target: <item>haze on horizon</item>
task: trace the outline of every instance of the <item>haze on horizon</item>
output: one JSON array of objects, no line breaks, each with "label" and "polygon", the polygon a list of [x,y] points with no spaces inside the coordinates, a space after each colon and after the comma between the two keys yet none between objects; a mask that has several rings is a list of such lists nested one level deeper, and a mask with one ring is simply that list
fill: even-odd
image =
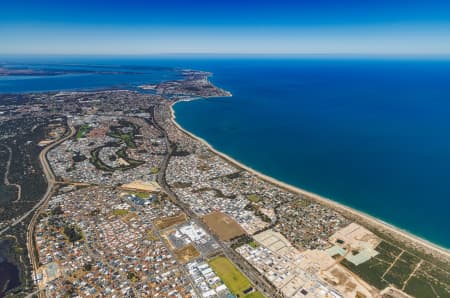
[{"label": "haze on horizon", "polygon": [[26,0],[22,1],[3,1],[0,5],[0,54],[128,54],[132,55],[190,53],[246,54],[250,53],[271,54],[346,54],[450,55],[450,2],[434,0],[426,1],[392,1],[384,0],[367,2],[346,0],[340,1],[279,1],[251,0],[244,3],[237,1],[187,1],[175,0],[169,2],[132,0],[128,1],[82,0],[69,2],[52,0]]}]

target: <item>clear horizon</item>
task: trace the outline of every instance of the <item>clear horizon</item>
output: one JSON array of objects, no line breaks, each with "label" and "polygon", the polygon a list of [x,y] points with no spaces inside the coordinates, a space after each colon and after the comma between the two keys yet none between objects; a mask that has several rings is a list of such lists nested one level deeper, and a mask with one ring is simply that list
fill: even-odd
[{"label": "clear horizon", "polygon": [[182,54],[234,54],[323,55],[432,55],[450,55],[450,2],[432,0],[425,3],[418,1],[378,1],[374,3],[362,3],[358,1],[302,1],[298,2],[284,1],[248,1],[241,3],[236,1],[218,2],[197,1],[188,3],[176,0],[168,4],[158,2],[133,0],[126,2],[98,0],[92,1],[81,0],[74,3],[63,3],[53,0],[26,0],[19,3],[0,3],[0,55],[149,55]]}]

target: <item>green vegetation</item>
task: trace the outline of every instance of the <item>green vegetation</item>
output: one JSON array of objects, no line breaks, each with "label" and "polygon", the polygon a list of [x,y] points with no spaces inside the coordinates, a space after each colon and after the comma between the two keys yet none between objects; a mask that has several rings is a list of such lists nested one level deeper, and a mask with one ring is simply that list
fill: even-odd
[{"label": "green vegetation", "polygon": [[253,248],[255,248],[259,247],[259,244],[255,241],[253,240],[249,242],[248,245],[249,245]]},{"label": "green vegetation", "polygon": [[111,212],[115,215],[118,216],[123,216],[127,214],[128,214],[129,211],[125,209],[115,209]]},{"label": "green vegetation", "polygon": [[216,196],[217,197],[222,198],[235,199],[236,197],[236,195],[226,195],[219,189],[214,188],[210,187],[202,187],[200,188],[195,190],[194,192],[197,193],[203,192],[214,191]]},{"label": "green vegetation", "polygon": [[104,163],[99,157],[99,153],[102,148],[107,147],[106,145],[104,146],[98,147],[91,151],[91,157],[89,160],[97,169],[108,172],[113,172],[118,169],[124,171],[124,170],[128,170],[136,167],[145,163],[144,161],[136,160],[129,158],[128,157],[124,148],[121,149],[116,152],[117,155],[125,160],[128,164],[129,165],[125,165],[118,167],[112,167]]},{"label": "green vegetation", "polygon": [[260,202],[262,200],[261,197],[255,194],[250,194],[252,195],[248,195],[247,198],[250,201],[254,203]]},{"label": "green vegetation", "polygon": [[83,124],[78,130],[76,135],[76,139],[84,138],[87,133],[90,129],[90,128],[89,124]]},{"label": "green vegetation", "polygon": [[[450,297],[450,273],[440,268],[425,262],[420,265],[420,266],[413,276],[408,282],[405,289],[406,292],[417,297]],[[431,292],[435,295],[430,295]]]},{"label": "green vegetation", "polygon": [[59,205],[55,207],[51,210],[51,214],[54,215],[60,215],[64,213],[64,212],[61,207],[60,205]]},{"label": "green vegetation", "polygon": [[132,194],[142,199],[146,199],[149,198],[149,194],[145,192],[130,192],[130,194]]},{"label": "green vegetation", "polygon": [[81,162],[87,159],[87,157],[79,152],[77,152],[72,156],[72,160],[76,163]]},{"label": "green vegetation", "polygon": [[120,150],[116,151],[117,156],[118,156],[126,161],[129,165],[125,166],[120,166],[119,168],[122,170],[126,170],[134,168],[145,163],[144,161],[137,160],[129,158],[126,152],[126,148],[121,148]]},{"label": "green vegetation", "polygon": [[91,216],[97,216],[100,212],[100,210],[98,209],[94,209],[96,210],[92,210],[89,214]]},{"label": "green vegetation", "polygon": [[191,186],[193,184],[190,182],[182,182],[176,181],[178,182],[174,182],[172,185],[172,187],[177,188],[186,188]]},{"label": "green vegetation", "polygon": [[87,263],[83,265],[83,267],[84,271],[91,271],[92,269],[92,265],[91,263]]},{"label": "green vegetation", "polygon": [[127,134],[109,133],[108,136],[118,139],[122,140],[126,145],[127,147],[131,148],[135,148],[137,147],[134,141],[134,138],[132,134],[128,133]]},{"label": "green vegetation", "polygon": [[380,254],[365,263],[356,266],[344,259],[341,264],[347,267],[351,270],[359,275],[359,276],[370,284],[378,288],[378,289],[382,289],[389,285],[387,281],[381,278],[383,275],[395,259],[401,252],[401,250],[394,246],[386,242],[382,241],[377,247],[376,249]]},{"label": "green vegetation", "polygon": [[[234,250],[235,249],[243,245],[247,244],[253,247],[253,245],[258,245],[253,239],[251,236],[244,234],[246,235],[242,235],[233,239],[231,246]],[[254,242],[254,244],[251,244],[251,242]]]},{"label": "green vegetation", "polygon": [[1,192],[0,200],[0,204],[2,205],[6,205],[17,198],[17,189],[15,186],[11,185],[5,185],[1,184],[0,187],[0,194]]},{"label": "green vegetation", "polygon": [[159,240],[158,236],[151,230],[147,230],[145,234],[145,239],[151,241],[155,241]]},{"label": "green vegetation", "polygon": [[126,159],[128,157],[126,152],[126,148],[121,148],[120,150],[116,151],[117,156],[119,156],[121,158]]},{"label": "green vegetation", "polygon": [[128,158],[124,160],[130,165],[124,166],[120,166],[119,169],[124,170],[126,170],[134,168],[145,163],[144,161],[136,160]]},{"label": "green vegetation", "polygon": [[392,263],[401,252],[402,250],[397,247],[392,245],[385,241],[383,241],[376,247],[376,251],[380,252],[379,253],[378,258],[380,258],[386,262],[391,263]]},{"label": "green vegetation", "polygon": [[70,242],[75,242],[79,240],[83,239],[83,234],[80,228],[73,225],[65,225],[64,228],[64,233],[67,237]]},{"label": "green vegetation", "polygon": [[137,282],[139,281],[139,277],[137,276],[135,272],[133,272],[129,271],[128,273],[127,271],[127,279],[132,281],[133,282]]},{"label": "green vegetation", "polygon": [[[346,260],[342,260],[341,264],[348,268],[370,284],[380,289],[392,285],[400,289],[404,288],[405,292],[417,298],[440,297],[450,297],[450,273],[447,266],[442,268],[422,260],[418,257],[406,251],[404,251],[390,243],[383,241],[375,248],[380,254],[365,263],[356,266]],[[392,264],[394,265],[387,271]],[[416,268],[418,269],[412,274]]]},{"label": "green vegetation", "polygon": [[258,291],[254,292],[252,292],[244,296],[244,298],[264,298],[264,295]]},{"label": "green vegetation", "polygon": [[150,170],[150,174],[157,174],[159,171],[160,170],[156,167],[152,167]]},{"label": "green vegetation", "polygon": [[[134,124],[131,122],[121,119],[119,121],[120,126],[114,126],[110,127],[110,131],[107,136],[121,140],[122,143],[125,143],[128,148],[137,148],[135,141],[135,135],[139,133],[139,127]],[[120,157],[124,158],[123,156]]]},{"label": "green vegetation", "polygon": [[114,172],[115,169],[109,166],[102,162],[98,156],[100,151],[103,147],[98,147],[91,151],[91,158],[88,160],[98,169],[104,171],[110,172]]},{"label": "green vegetation", "polygon": [[379,289],[382,289],[389,285],[385,281],[380,278],[388,268],[390,265],[376,258],[372,258],[372,259],[364,263],[357,266],[344,259],[341,264],[348,268],[359,276],[365,281]]},{"label": "green vegetation", "polygon": [[248,289],[253,287],[250,282],[238,269],[230,260],[223,256],[219,256],[209,261],[209,264],[215,272],[222,280],[225,284],[235,296],[239,295],[239,297],[247,297],[243,292]]},{"label": "green vegetation", "polygon": [[120,139],[124,141],[127,146],[127,147],[132,148],[136,148],[136,144],[135,144],[133,136],[129,134],[121,134],[120,137]]},{"label": "green vegetation", "polygon": [[406,252],[405,251],[397,261],[396,261],[394,265],[384,277],[384,278],[388,283],[393,284],[398,288],[402,288],[405,281],[406,281],[417,265],[419,263],[420,259]]},{"label": "green vegetation", "polygon": [[310,201],[306,200],[302,198],[300,198],[296,200],[292,203],[292,208],[296,209],[303,208],[304,208],[310,205]]},{"label": "green vegetation", "polygon": [[235,179],[241,177],[241,172],[234,172],[236,173],[229,174],[225,176],[226,178],[231,179]]}]

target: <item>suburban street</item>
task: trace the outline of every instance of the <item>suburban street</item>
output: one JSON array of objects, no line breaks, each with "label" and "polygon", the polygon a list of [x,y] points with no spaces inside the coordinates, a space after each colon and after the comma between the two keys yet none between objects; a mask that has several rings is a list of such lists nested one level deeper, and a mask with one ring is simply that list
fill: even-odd
[{"label": "suburban street", "polygon": [[270,283],[250,265],[235,251],[220,240],[199,217],[192,211],[188,205],[180,201],[175,193],[172,191],[167,183],[165,176],[166,170],[174,149],[169,140],[167,133],[158,123],[153,123],[164,135],[165,141],[167,145],[168,151],[163,161],[157,176],[157,180],[160,185],[168,195],[171,201],[181,209],[199,226],[208,232],[220,246],[223,254],[239,267],[241,271],[254,285],[261,292],[267,297],[282,297]]},{"label": "suburban street", "polygon": [[51,194],[53,186],[55,183],[55,178],[51,169],[46,160],[46,155],[48,151],[71,137],[75,134],[75,128],[70,127],[71,131],[69,135],[53,143],[42,150],[39,156],[40,161],[43,168],[43,172],[46,177],[48,184],[46,192],[40,201],[34,205],[32,209],[31,209],[25,213],[11,224],[0,231],[0,236],[7,232],[11,228],[22,222],[24,220],[31,214],[39,208],[45,201],[45,200],[49,198]]},{"label": "suburban street", "polygon": [[[29,257],[34,273],[36,273],[38,266],[36,256],[34,241],[34,230],[36,221],[40,214],[40,212],[52,195],[54,190],[55,181],[55,177],[52,170],[48,163],[46,156],[48,151],[75,135],[76,131],[74,127],[70,125],[70,133],[64,137],[48,146],[43,149],[39,155],[39,157],[43,170],[45,176],[48,184],[46,192],[40,201],[28,212],[23,216],[21,218],[16,224],[23,220],[30,214],[35,211],[31,220],[28,226],[27,233],[27,245]],[[41,296],[43,293],[38,291],[37,295]]]}]

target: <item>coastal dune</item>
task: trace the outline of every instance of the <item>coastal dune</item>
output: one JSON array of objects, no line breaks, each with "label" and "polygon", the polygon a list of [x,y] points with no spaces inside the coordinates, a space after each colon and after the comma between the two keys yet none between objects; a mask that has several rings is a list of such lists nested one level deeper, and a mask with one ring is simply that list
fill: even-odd
[{"label": "coastal dune", "polygon": [[427,254],[431,254],[436,257],[446,260],[450,260],[450,250],[433,243],[410,233],[395,226],[363,212],[344,205],[335,201],[278,180],[255,170],[245,165],[231,157],[217,150],[206,141],[183,128],[176,121],[176,116],[173,107],[177,102],[172,102],[170,105],[171,121],[177,128],[190,137],[204,144],[209,150],[235,166],[249,172],[274,185],[293,193],[303,196],[308,199],[318,202],[341,213],[345,216],[370,228],[392,236],[409,246]]}]

